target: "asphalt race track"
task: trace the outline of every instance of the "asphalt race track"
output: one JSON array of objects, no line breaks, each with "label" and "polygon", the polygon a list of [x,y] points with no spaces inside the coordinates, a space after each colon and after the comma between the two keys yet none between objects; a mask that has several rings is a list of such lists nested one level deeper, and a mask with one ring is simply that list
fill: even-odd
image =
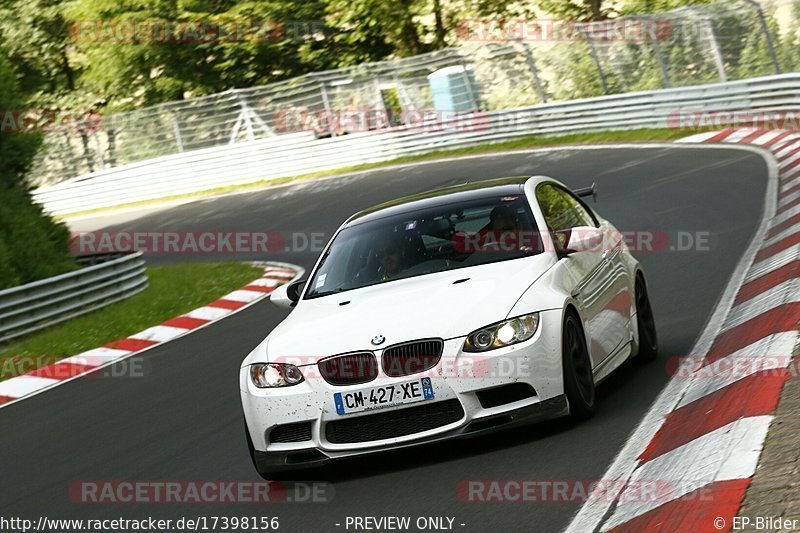
[{"label": "asphalt race track", "polygon": [[[688,353],[760,221],[768,168],[760,155],[732,148],[675,148],[575,150],[506,155],[419,165],[306,183],[79,221],[75,229],[202,231],[207,230],[270,230],[286,233],[332,233],[352,212],[389,199],[447,185],[499,176],[547,174],[578,188],[597,182],[600,194],[596,209],[623,231],[663,231],[677,247],[677,232],[708,234],[707,249],[665,250],[637,254],[647,270],[661,344],[661,360],[648,365],[630,364],[600,388],[599,414],[586,423],[558,421],[478,438],[352,460],[322,472],[334,487],[330,503],[287,503],[272,505],[93,505],[72,502],[68,487],[80,480],[255,480],[245,444],[237,381],[240,360],[284,317],[284,311],[264,301],[240,314],[146,353],[146,377],[82,379],[0,410],[0,448],[3,454],[0,470],[0,509],[22,518],[175,518],[205,516],[279,516],[282,531],[343,531],[346,516],[412,516],[454,516],[456,531],[561,531],[582,502],[466,503],[459,500],[455,488],[460,480],[598,480],[667,380],[667,359]],[[317,251],[282,251],[267,257],[311,268]],[[150,263],[254,258],[229,254],[215,257],[196,255],[153,256]]]}]

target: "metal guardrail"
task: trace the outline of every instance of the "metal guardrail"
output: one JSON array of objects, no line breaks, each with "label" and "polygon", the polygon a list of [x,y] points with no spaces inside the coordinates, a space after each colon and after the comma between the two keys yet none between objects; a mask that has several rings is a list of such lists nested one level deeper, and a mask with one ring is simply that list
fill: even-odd
[{"label": "metal guardrail", "polygon": [[142,251],[122,256],[100,257],[96,256],[79,258],[79,263],[97,263],[72,272],[20,286],[0,291],[0,343],[50,326],[71,318],[96,310],[142,291],[148,284]]},{"label": "metal guardrail", "polygon": [[192,193],[224,187],[336,169],[366,163],[386,161],[402,156],[504,141],[535,135],[551,136],[583,132],[644,128],[666,128],[681,110],[705,111],[796,112],[800,109],[800,72],[723,83],[631,93],[535,105],[499,111],[471,113],[439,122],[354,133],[318,139],[313,132],[294,133],[220,147],[215,147],[160,157],[89,174],[34,191],[34,198],[52,214],[62,214]]}]

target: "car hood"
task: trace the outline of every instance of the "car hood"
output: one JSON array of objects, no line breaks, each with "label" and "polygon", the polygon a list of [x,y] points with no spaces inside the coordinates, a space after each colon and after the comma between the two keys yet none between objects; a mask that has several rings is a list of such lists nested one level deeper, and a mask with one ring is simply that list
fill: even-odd
[{"label": "car hood", "polygon": [[[465,335],[486,325],[503,320],[526,289],[555,263],[548,253],[527,258],[505,261],[415,277],[308,300],[302,300],[294,310],[247,359],[244,364],[268,360],[275,362],[289,358],[293,364],[312,364],[324,357],[353,351],[378,349],[400,342],[433,337],[448,339]],[[386,339],[380,346],[373,346],[370,341],[378,335]]]}]

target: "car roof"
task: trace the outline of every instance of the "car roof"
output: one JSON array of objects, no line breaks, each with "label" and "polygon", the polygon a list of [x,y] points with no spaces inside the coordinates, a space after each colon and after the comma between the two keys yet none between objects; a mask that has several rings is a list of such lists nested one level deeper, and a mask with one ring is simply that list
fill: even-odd
[{"label": "car roof", "polygon": [[377,205],[357,213],[348,220],[345,226],[350,226],[390,216],[418,210],[451,204],[494,195],[502,196],[507,195],[521,194],[525,183],[529,180],[530,176],[499,178],[474,182],[468,182],[460,185],[443,188],[404,197]]}]

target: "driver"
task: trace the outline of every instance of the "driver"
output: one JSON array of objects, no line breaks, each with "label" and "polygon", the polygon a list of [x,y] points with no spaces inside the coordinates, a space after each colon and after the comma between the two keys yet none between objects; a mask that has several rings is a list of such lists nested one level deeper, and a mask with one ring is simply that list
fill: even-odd
[{"label": "driver", "polygon": [[358,273],[355,278],[355,281],[360,284],[370,284],[391,279],[398,275],[403,269],[403,260],[401,244],[397,238],[384,238],[379,241],[377,245],[372,248],[368,256],[366,264]]}]

